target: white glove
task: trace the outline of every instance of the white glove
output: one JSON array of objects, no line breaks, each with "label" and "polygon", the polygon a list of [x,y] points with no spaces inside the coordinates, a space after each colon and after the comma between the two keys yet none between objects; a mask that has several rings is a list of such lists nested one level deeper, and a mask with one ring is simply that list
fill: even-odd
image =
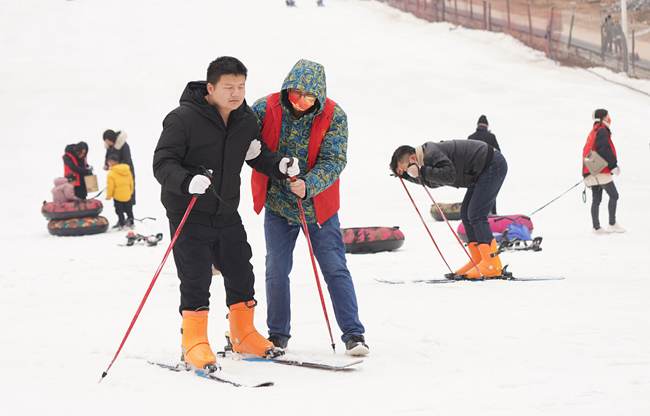
[{"label": "white glove", "polygon": [[207,188],[211,185],[211,181],[207,176],[203,175],[195,175],[192,179],[189,185],[189,193],[195,195],[200,194],[204,194]]},{"label": "white glove", "polygon": [[620,167],[616,166],[618,167],[616,167],[611,171],[612,173],[613,174],[617,176],[620,175]]},{"label": "white glove", "polygon": [[292,159],[293,161],[291,166],[288,166],[290,159],[286,157],[280,161],[279,168],[280,172],[290,177],[296,176],[300,173],[300,169],[298,163],[298,159],[294,157]]},{"label": "white glove", "polygon": [[247,161],[253,159],[254,159],[260,155],[261,151],[261,142],[258,140],[252,140],[250,145],[246,154],[245,160]]}]

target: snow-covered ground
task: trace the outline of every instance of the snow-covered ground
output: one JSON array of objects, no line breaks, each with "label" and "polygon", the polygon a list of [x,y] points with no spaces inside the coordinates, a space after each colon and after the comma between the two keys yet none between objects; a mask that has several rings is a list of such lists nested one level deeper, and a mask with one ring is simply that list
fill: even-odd
[{"label": "snow-covered ground", "polygon": [[[650,81],[632,80],[599,68],[591,71],[562,67],[507,36],[421,21],[374,1],[328,0],[318,9],[314,1],[298,0],[298,8],[286,8],[283,0],[134,0],[4,1],[0,1],[0,141],[3,236],[0,240],[0,415],[177,415],[181,414],[386,415],[647,415],[650,411],[650,277],[648,271],[648,205],[649,201],[647,117],[650,113]],[[325,64],[329,95],[346,110],[350,122],[349,163],[342,177],[342,227],[400,226],[407,238],[403,247],[396,252],[348,256],[372,353],[357,370],[342,373],[222,360],[226,372],[276,381],[273,388],[243,389],[154,368],[146,360],[176,361],[180,354],[178,287],[173,261],[170,257],[120,356],[101,385],[96,383],[110,362],[169,244],[168,228],[150,165],[164,116],[175,107],[187,81],[204,79],[208,63],[219,55],[235,55],[249,67],[247,102],[277,90],[293,64],[302,57]],[[399,145],[468,137],[481,114],[486,114],[509,163],[509,174],[497,202],[501,214],[530,214],[581,181],[581,150],[591,125],[591,111],[600,107],[609,109],[622,172],[616,181],[620,196],[618,220],[627,234],[593,236],[589,215],[590,191],[584,204],[580,185],[533,216],[534,235],[543,237],[543,251],[508,253],[501,256],[515,274],[565,276],[562,281],[457,283],[425,286],[380,284],[373,277],[412,279],[441,277],[447,270],[398,181],[386,169],[393,150]],[[38,209],[49,198],[53,178],[61,176],[64,145],[84,140],[90,144],[89,159],[104,184],[102,131],[109,128],[127,131],[137,174],[138,200],[135,217],[155,217],[151,230],[166,233],[158,247],[123,247],[124,233],[114,231],[87,237],[52,237]],[[293,319],[292,353],[333,357],[305,242],[297,247],[292,283]],[[262,218],[254,214],[247,184],[250,168],[244,167],[241,211],[254,252],[257,298],[264,305],[264,252]],[[431,219],[429,198],[420,188],[408,186],[451,268],[466,263],[466,256],[445,224]],[[215,350],[221,349],[226,323],[222,279],[214,279],[209,337]],[[463,190],[443,189],[431,191],[437,202],[460,202]],[[338,359],[344,359],[340,332],[333,322]],[[256,326],[265,333],[265,307],[256,312]],[[110,200],[103,213],[113,225],[116,218]],[[636,89],[607,82],[603,77]]]}]

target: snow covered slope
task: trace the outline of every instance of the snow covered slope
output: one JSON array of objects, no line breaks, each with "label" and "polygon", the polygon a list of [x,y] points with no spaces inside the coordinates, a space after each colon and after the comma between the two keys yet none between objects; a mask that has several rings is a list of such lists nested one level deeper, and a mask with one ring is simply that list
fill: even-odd
[{"label": "snow covered slope", "polygon": [[[3,235],[0,239],[0,415],[284,414],[289,415],[646,415],[650,409],[650,357],[648,248],[650,187],[647,175],[650,84],[596,69],[597,74],[640,91],[608,82],[590,71],[561,67],[505,35],[424,22],[374,1],[329,0],[319,9],[315,1],[299,0],[297,8],[287,8],[282,0],[143,0],[5,1],[0,2],[0,143]],[[104,382],[96,384],[114,354],[169,244],[168,228],[150,166],[164,116],[175,107],[187,81],[204,79],[208,63],[220,55],[235,55],[249,67],[247,102],[279,89],[285,75],[300,57],[325,65],[329,93],[348,113],[350,126],[349,163],[342,177],[342,226],[400,226],[406,237],[404,247],[392,253],[348,256],[372,353],[356,371],[335,373],[250,362],[222,361],[227,372],[276,381],[274,388],[240,389],[148,366],[147,360],[176,361],[180,354],[178,284],[172,259],[167,263],[122,352]],[[373,278],[430,279],[448,272],[399,183],[386,169],[396,146],[467,137],[485,113],[509,163],[509,173],[497,203],[501,214],[530,214],[580,181],[580,154],[591,125],[591,111],[600,107],[610,110],[622,174],[616,180],[620,196],[618,221],[630,231],[619,235],[592,236],[588,204],[582,203],[580,185],[533,216],[535,235],[543,236],[542,252],[505,253],[503,259],[516,274],[566,276],[565,281],[457,283],[425,286],[380,284]],[[39,208],[49,198],[53,178],[61,176],[64,145],[84,140],[90,144],[89,159],[104,184],[102,132],[108,128],[128,131],[137,176],[138,198],[135,217],[157,217],[149,227],[166,235],[157,247],[121,247],[125,234],[112,231],[94,236],[71,238],[50,236]],[[331,358],[332,354],[306,245],[299,243],[293,275],[293,353]],[[240,209],[254,252],[257,298],[264,305],[264,251],[262,219],[254,214],[247,184]],[[429,198],[419,187],[409,187],[447,261],[456,268],[467,260],[448,227],[428,216]],[[222,282],[217,275],[213,284],[210,338],[215,351],[221,348],[227,324]],[[463,190],[443,189],[431,191],[437,202],[460,202]],[[265,307],[257,309],[256,326],[265,332]],[[113,225],[116,218],[109,200],[103,213]],[[338,359],[345,348],[334,325]],[[243,184],[251,172],[244,168]]]}]

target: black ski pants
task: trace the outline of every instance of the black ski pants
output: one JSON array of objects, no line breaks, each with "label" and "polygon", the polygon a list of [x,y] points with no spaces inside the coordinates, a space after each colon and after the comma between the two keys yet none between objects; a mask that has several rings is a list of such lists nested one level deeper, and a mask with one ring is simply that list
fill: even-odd
[{"label": "black ski pants", "polygon": [[603,188],[609,196],[608,209],[609,218],[608,218],[610,226],[616,224],[616,215],[617,203],[619,195],[613,181],[603,185],[598,185],[591,187],[592,191],[592,204],[591,209],[592,221],[594,229],[600,228],[599,213],[599,208],[603,195]]},{"label": "black ski pants", "polygon": [[[242,302],[253,300],[254,296],[254,279],[253,268],[250,262],[252,255],[252,250],[247,241],[247,236],[242,223],[219,228],[193,223],[185,223],[173,247],[174,258],[180,283],[180,292],[181,296],[179,312],[186,310],[195,311],[201,309],[209,309],[210,287],[212,280],[212,264],[219,270],[224,280],[227,307]],[[170,229],[172,237],[176,233],[179,223],[170,223]]]}]

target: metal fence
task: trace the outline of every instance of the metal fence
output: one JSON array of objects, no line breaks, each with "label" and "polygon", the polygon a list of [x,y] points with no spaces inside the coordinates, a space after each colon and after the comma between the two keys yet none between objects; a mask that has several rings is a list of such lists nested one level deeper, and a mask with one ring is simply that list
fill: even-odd
[{"label": "metal fence", "polygon": [[550,7],[543,7],[519,0],[380,0],[391,6],[432,22],[448,22],[470,28],[507,33],[530,47],[544,51],[550,58],[568,65],[595,66],[605,66],[617,72],[624,72],[633,77],[650,78],[650,61],[641,59],[638,46],[646,47],[641,54],[650,58],[650,42],[646,41],[639,45],[635,44],[635,27],[632,31],[632,36],[626,39],[618,22],[607,13],[592,14],[576,13],[574,9],[561,11]]}]

